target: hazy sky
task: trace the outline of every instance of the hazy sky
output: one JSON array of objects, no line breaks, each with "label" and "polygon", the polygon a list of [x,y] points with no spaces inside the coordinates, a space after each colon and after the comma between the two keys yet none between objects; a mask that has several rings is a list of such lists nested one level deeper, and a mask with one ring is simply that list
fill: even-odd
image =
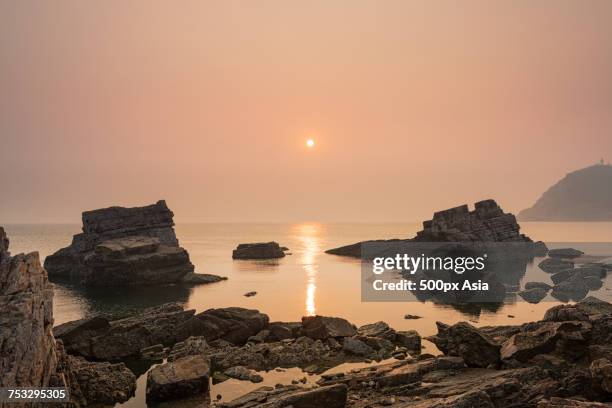
[{"label": "hazy sky", "polygon": [[[0,222],[80,222],[81,211],[112,205],[141,205],[165,198],[179,221],[417,221],[429,217],[433,211],[486,198],[496,198],[505,209],[515,212],[532,204],[546,188],[570,171],[593,163],[601,157],[612,157],[612,0],[439,1],[433,0],[183,1],[43,1],[0,1]],[[304,145],[309,136],[317,142],[312,150]]]}]

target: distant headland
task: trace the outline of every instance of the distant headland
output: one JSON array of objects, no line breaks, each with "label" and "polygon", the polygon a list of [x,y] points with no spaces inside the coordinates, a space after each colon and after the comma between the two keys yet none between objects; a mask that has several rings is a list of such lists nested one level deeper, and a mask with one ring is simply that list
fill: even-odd
[{"label": "distant headland", "polygon": [[532,207],[522,210],[518,215],[519,221],[612,221],[612,166],[604,163],[603,159],[597,164],[569,173],[545,192]]}]

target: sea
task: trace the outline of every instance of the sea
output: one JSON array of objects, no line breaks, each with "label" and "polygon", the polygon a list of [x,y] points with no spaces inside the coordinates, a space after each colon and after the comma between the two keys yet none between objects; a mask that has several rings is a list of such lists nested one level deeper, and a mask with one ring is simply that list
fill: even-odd
[{"label": "sea", "polygon": [[[176,233],[180,243],[189,253],[197,273],[207,273],[228,277],[226,281],[192,287],[174,285],[152,288],[146,286],[97,290],[65,284],[55,284],[54,315],[56,325],[100,313],[124,314],[168,302],[181,302],[188,308],[199,312],[212,308],[235,306],[256,309],[269,315],[271,321],[299,321],[303,315],[341,316],[357,326],[383,320],[397,330],[417,330],[423,337],[436,334],[436,321],[447,323],[467,321],[476,326],[499,325],[513,325],[541,319],[547,309],[561,302],[549,296],[538,304],[530,304],[515,296],[507,296],[503,303],[493,308],[461,308],[434,302],[364,302],[361,298],[361,260],[326,254],[325,250],[365,240],[399,238],[411,238],[423,226],[419,223],[347,223],[341,224],[308,222],[291,224],[183,223],[176,224]],[[521,222],[521,232],[536,240],[543,240],[550,248],[571,246],[604,260],[612,254],[612,222],[585,223],[579,222]],[[9,224],[3,225],[10,239],[10,252],[14,254],[38,251],[42,261],[48,255],[70,244],[73,235],[80,232],[80,224]],[[262,373],[265,381],[261,384],[230,380],[214,386],[211,395],[221,394],[224,401],[263,385],[286,383],[306,375],[298,368]],[[289,248],[288,256],[277,260],[259,261],[232,260],[232,251],[239,243],[275,241]],[[550,283],[550,276],[536,267],[540,259],[536,258],[519,282],[521,288],[525,281],[541,281]],[[146,375],[139,377],[136,396],[123,405],[139,407],[145,406],[144,395]],[[588,294],[612,301],[611,280],[607,277],[601,289]],[[425,352],[438,353],[432,343],[424,340]],[[404,319],[405,314],[417,315],[420,319]],[[258,292],[254,297],[243,296],[250,291]],[[319,377],[309,377],[308,382],[314,382]],[[338,369],[355,368],[349,365]]]}]

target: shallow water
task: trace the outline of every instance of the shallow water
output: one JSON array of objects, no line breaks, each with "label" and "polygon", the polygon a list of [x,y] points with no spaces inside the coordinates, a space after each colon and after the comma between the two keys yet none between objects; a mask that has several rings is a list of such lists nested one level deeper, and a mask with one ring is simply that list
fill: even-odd
[{"label": "shallow water", "polygon": [[[343,317],[358,325],[384,320],[397,330],[415,329],[423,336],[435,334],[435,321],[451,323],[467,319],[477,326],[521,323],[541,319],[546,310],[559,302],[549,297],[537,305],[528,304],[510,294],[504,304],[489,310],[470,309],[461,311],[449,306],[417,302],[361,302],[360,261],[326,254],[324,250],[363,240],[413,237],[421,224],[329,224],[303,223],[299,224],[178,224],[176,230],[180,244],[188,250],[197,272],[228,276],[227,281],[190,288],[177,285],[158,288],[129,288],[84,291],[71,286],[55,285],[54,315],[57,324],[100,312],[119,313],[172,301],[180,301],[199,311],[218,307],[237,306],[257,309],[269,315],[271,320],[298,321],[302,316],[317,314]],[[550,242],[565,242],[590,254],[609,255],[611,246],[593,244],[612,242],[612,223],[522,223],[522,231],[533,239],[546,241],[550,247],[567,246]],[[41,258],[70,243],[72,235],[79,232],[80,225],[6,225],[12,253],[39,251]],[[291,255],[275,261],[232,261],[231,252],[238,243],[267,241],[274,240],[290,248]],[[536,280],[550,282],[549,275],[539,270],[536,259],[528,268],[521,282]],[[222,386],[224,397],[259,386],[232,381]],[[607,299],[612,295],[609,278],[600,290],[590,294]],[[286,382],[285,373],[270,373],[265,379],[266,383]],[[407,313],[423,317],[416,320],[404,320]],[[256,291],[258,295],[251,297],[242,296],[248,291]],[[432,344],[425,341],[426,351],[435,350]],[[130,404],[143,405],[142,398]]]}]

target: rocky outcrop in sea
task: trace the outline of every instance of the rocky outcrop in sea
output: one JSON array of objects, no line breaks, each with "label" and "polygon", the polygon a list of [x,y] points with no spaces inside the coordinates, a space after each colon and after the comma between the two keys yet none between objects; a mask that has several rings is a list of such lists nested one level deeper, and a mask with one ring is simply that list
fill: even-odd
[{"label": "rocky outcrop in sea", "polygon": [[75,280],[87,286],[95,286],[99,287],[112,286],[152,285],[174,283],[184,283],[191,284],[216,282],[224,278],[213,275],[203,275],[195,274],[193,265],[186,250],[180,246],[174,230],[173,214],[164,201],[158,201],[156,204],[135,208],[112,207],[82,213],[83,232],[74,236],[71,245],[56,252],[45,259],[45,266],[52,280]]},{"label": "rocky outcrop in sea", "polygon": [[115,364],[104,362],[90,362],[66,353],[61,341],[56,341],[53,335],[53,288],[47,277],[47,273],[40,263],[38,253],[21,254],[13,256],[8,252],[9,241],[2,227],[0,228],[0,387],[62,387],[68,389],[72,406],[82,406],[98,404],[112,404],[125,401],[133,395],[136,385],[136,377],[123,363]]},{"label": "rocky outcrop in sea", "polygon": [[272,259],[285,257],[285,252],[289,248],[282,247],[276,242],[268,242],[266,243],[251,243],[239,244],[236,249],[233,250],[232,257],[234,259],[250,260],[263,259]]},{"label": "rocky outcrop in sea", "polygon": [[432,219],[423,222],[423,228],[413,239],[394,239],[388,240],[366,241],[328,250],[325,253],[344,256],[356,257],[369,256],[361,251],[367,246],[374,248],[379,252],[386,248],[389,253],[400,253],[408,247],[423,243],[505,243],[509,245],[516,244],[521,250],[528,249],[531,255],[544,255],[548,250],[543,242],[535,242],[527,236],[520,233],[520,227],[513,214],[504,212],[494,200],[490,199],[475,203],[474,210],[470,211],[467,205],[464,205],[434,213]]}]

